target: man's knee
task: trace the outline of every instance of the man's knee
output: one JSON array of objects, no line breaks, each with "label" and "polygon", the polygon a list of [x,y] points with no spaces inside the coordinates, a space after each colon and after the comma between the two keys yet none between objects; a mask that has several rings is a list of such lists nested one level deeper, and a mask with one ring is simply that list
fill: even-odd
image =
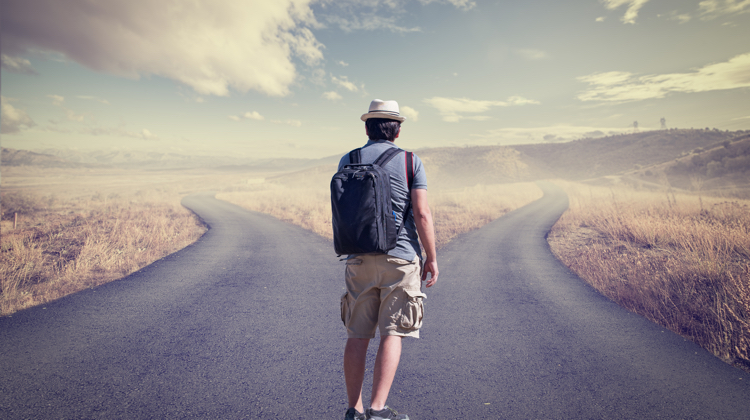
[{"label": "man's knee", "polygon": [[370,339],[360,338],[348,338],[346,344],[346,350],[355,352],[358,351],[365,351],[368,347]]}]

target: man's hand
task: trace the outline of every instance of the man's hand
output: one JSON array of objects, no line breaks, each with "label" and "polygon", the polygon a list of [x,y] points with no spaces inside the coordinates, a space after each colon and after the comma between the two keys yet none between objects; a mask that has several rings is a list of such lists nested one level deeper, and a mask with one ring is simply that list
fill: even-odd
[{"label": "man's hand", "polygon": [[430,279],[427,281],[426,286],[428,288],[435,284],[438,278],[439,273],[437,261],[433,260],[427,260],[423,267],[421,279],[423,281],[427,280],[428,271],[431,275]]}]

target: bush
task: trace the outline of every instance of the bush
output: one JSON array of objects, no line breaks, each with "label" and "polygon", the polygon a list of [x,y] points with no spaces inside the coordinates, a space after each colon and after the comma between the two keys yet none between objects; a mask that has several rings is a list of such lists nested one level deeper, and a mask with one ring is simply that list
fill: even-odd
[{"label": "bush", "polygon": [[46,207],[42,200],[37,197],[31,195],[18,193],[19,192],[11,192],[0,195],[0,215],[3,220],[12,220],[15,213],[22,214],[30,214],[43,209]]}]

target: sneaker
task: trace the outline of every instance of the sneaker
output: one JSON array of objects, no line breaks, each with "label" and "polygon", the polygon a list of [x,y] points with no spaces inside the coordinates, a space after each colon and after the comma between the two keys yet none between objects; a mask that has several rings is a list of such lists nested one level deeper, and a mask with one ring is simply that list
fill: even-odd
[{"label": "sneaker", "polygon": [[383,410],[377,411],[371,408],[366,410],[367,419],[376,420],[409,420],[408,415],[403,414],[399,414],[391,408],[386,405]]},{"label": "sneaker", "polygon": [[366,420],[366,417],[364,413],[361,413],[357,411],[354,407],[348,408],[345,414],[345,420]]}]

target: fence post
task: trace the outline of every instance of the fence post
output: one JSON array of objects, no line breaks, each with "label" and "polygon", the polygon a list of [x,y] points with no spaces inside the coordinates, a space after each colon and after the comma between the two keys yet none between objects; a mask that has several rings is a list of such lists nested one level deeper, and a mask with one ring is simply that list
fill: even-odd
[{"label": "fence post", "polygon": [[17,227],[17,212],[15,212],[14,215],[14,231]]}]

